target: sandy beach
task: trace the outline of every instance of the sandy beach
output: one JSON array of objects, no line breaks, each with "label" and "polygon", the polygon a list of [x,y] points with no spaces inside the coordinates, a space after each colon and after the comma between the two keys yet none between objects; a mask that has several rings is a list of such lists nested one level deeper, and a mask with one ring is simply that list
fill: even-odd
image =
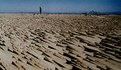
[{"label": "sandy beach", "polygon": [[0,70],[120,70],[121,68],[121,16],[115,15],[98,15],[100,16],[92,15],[86,15],[88,16],[83,15],[53,14],[40,14],[42,15],[36,14],[0,14]]}]

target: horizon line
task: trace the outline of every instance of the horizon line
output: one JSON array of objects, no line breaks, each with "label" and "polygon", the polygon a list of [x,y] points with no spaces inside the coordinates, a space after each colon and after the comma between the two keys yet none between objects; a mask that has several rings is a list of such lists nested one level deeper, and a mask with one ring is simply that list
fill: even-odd
[{"label": "horizon line", "polygon": [[[92,13],[86,12],[42,12],[42,14],[90,14]],[[10,13],[13,14],[11,13],[15,14],[13,13],[18,14],[28,14],[26,13],[31,14],[40,14],[40,12],[0,12],[1,13],[7,13],[5,14],[9,13],[8,14]],[[96,10],[97,14],[110,14],[108,15],[112,14],[116,15],[115,14],[121,15],[121,12],[97,12]],[[91,12],[91,11],[90,10],[90,12]]]}]

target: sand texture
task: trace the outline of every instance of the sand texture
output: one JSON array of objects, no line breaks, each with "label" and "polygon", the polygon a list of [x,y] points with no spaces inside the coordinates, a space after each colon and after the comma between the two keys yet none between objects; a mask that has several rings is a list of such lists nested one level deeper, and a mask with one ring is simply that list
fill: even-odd
[{"label": "sand texture", "polygon": [[112,15],[112,16],[93,16],[73,15],[50,15],[44,14],[40,15],[24,14],[0,14],[0,70],[121,70],[121,17]]}]

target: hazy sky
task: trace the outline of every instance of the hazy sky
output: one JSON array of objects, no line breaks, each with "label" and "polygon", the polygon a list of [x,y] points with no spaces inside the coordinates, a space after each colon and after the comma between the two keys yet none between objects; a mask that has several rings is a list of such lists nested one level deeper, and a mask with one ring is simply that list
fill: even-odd
[{"label": "hazy sky", "polygon": [[0,12],[35,12],[39,11],[39,7],[41,6],[44,12],[80,12],[89,11],[93,10],[101,12],[121,12],[121,0],[0,0]]}]

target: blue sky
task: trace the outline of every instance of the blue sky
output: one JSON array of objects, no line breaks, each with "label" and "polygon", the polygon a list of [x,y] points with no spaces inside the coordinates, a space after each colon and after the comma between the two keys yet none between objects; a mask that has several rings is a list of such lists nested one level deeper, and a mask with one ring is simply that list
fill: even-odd
[{"label": "blue sky", "polygon": [[64,12],[68,13],[72,12],[76,13],[81,12],[85,12],[93,10],[101,12],[121,12],[121,0],[0,0],[0,12],[38,12],[40,6],[41,6],[44,12]]}]

